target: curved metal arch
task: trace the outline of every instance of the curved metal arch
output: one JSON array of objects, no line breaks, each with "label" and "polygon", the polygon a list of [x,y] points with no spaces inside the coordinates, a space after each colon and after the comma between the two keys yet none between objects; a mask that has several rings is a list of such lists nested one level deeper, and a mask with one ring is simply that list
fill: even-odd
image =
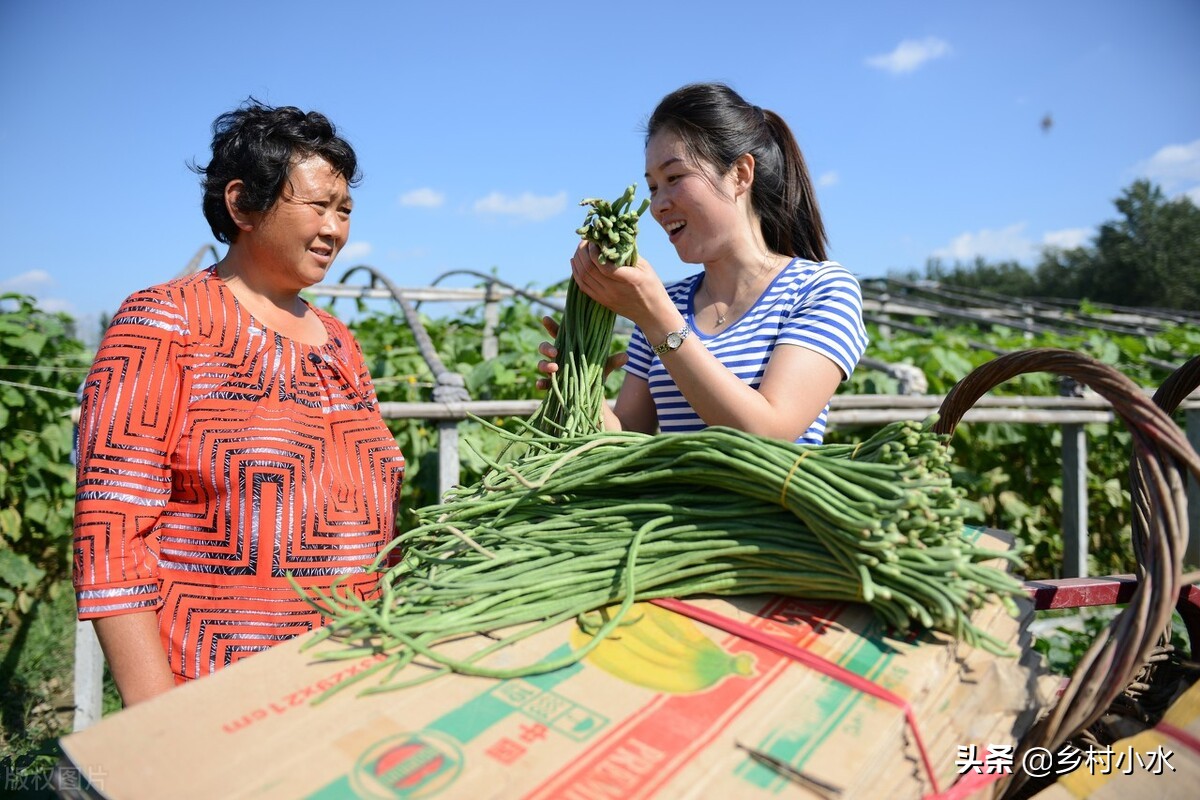
[{"label": "curved metal arch", "polygon": [[401,288],[394,284],[387,276],[370,266],[365,264],[355,266],[346,271],[338,281],[344,285],[350,276],[358,272],[365,272],[369,275],[371,288],[383,288],[389,293],[401,308],[407,323],[414,335],[419,351],[436,379],[433,391],[433,400],[441,402],[465,402],[471,399],[466,389],[463,376],[446,368],[436,350],[429,335],[422,322],[416,308]]},{"label": "curved metal arch", "polygon": [[459,269],[445,272],[438,276],[431,282],[431,286],[437,286],[443,278],[458,275],[467,275],[485,280],[490,284],[498,285],[516,295],[528,300],[545,306],[561,313],[565,310],[565,304],[561,304],[517,287],[492,275],[472,270]]}]

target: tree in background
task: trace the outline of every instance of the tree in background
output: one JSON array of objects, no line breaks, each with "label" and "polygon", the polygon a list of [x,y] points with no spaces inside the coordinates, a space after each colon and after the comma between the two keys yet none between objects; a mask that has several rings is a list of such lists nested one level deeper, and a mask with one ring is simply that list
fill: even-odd
[{"label": "tree in background", "polygon": [[1092,245],[1067,249],[1047,248],[1032,271],[1015,262],[988,263],[980,257],[972,263],[947,267],[935,260],[928,262],[924,278],[948,285],[985,290],[1019,297],[1085,300],[1112,305],[1200,310],[1200,208],[1187,196],[1168,200],[1159,187],[1146,180],[1140,180],[1125,189],[1114,203],[1122,218],[1102,223]]},{"label": "tree in background", "polygon": [[[988,263],[982,257],[978,257],[970,264],[957,263],[949,267],[936,258],[927,263],[924,278],[949,285],[1018,297],[1026,297],[1036,293],[1038,288],[1035,277],[1030,271],[1014,261]],[[917,280],[918,276],[910,272],[908,280]]]},{"label": "tree in background", "polygon": [[1044,249],[1040,263],[1032,273],[1035,288],[1027,296],[1035,296],[1043,298],[1077,300],[1084,298],[1083,277],[1089,268],[1093,257],[1093,251],[1086,246],[1067,249],[1051,248]]},{"label": "tree in background", "polygon": [[1187,196],[1168,201],[1157,186],[1143,180],[1130,186],[1114,204],[1125,219],[1107,222],[1100,227],[1090,263],[1085,263],[1082,272],[1083,295],[1099,302],[1125,305],[1188,309],[1200,309],[1200,209]]}]

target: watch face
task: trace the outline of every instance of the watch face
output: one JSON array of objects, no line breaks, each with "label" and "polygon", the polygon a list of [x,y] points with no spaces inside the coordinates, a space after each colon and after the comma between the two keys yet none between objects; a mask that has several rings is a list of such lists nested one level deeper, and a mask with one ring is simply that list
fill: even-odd
[{"label": "watch face", "polygon": [[666,341],[667,347],[672,350],[678,349],[681,346],[682,338],[677,332],[673,332],[668,335]]}]

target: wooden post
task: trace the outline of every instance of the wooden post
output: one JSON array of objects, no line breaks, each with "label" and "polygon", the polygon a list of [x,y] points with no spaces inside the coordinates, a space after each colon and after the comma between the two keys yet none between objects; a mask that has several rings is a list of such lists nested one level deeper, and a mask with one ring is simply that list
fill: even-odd
[{"label": "wooden post", "polygon": [[497,291],[497,283],[492,281],[487,284],[484,306],[484,323],[481,352],[484,360],[494,359],[498,354],[498,344],[497,331],[499,316],[499,304],[500,296]]},{"label": "wooden post", "polygon": [[1084,425],[1077,423],[1065,423],[1061,425],[1062,437],[1063,488],[1062,493],[1063,516],[1062,523],[1064,552],[1063,577],[1086,577],[1088,565],[1087,484],[1087,446]]},{"label": "wooden post", "polygon": [[[1195,475],[1189,472],[1187,483],[1187,492],[1189,537],[1183,559],[1185,569],[1193,569],[1200,568],[1200,483]],[[1194,449],[1200,452],[1200,408],[1186,410],[1185,415],[1186,436]]]},{"label": "wooden post", "polygon": [[439,498],[444,497],[445,493],[459,483],[460,477],[458,421],[453,420],[442,420],[437,423],[438,435],[439,491]]},{"label": "wooden post", "polygon": [[77,621],[75,637],[74,695],[75,701],[74,730],[79,731],[99,721],[102,715],[103,693],[104,656],[91,621]]},{"label": "wooden post", "polygon": [[886,292],[880,294],[878,299],[879,305],[879,319],[881,320],[877,325],[877,329],[882,340],[889,340],[891,337],[891,327],[885,323],[890,319],[887,310],[887,304],[890,299],[890,295]]}]

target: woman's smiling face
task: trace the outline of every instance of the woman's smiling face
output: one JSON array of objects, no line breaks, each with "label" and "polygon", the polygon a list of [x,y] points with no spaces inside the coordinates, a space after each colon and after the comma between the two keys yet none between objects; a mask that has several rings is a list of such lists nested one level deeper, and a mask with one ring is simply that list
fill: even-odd
[{"label": "woman's smiling face", "polygon": [[662,130],[651,137],[646,148],[646,179],[651,199],[651,213],[667,233],[681,260],[686,263],[705,263],[723,256],[729,243],[729,233],[742,217],[735,200],[734,186],[736,179],[732,170],[720,177],[712,165],[698,162],[679,136],[669,130]]}]

